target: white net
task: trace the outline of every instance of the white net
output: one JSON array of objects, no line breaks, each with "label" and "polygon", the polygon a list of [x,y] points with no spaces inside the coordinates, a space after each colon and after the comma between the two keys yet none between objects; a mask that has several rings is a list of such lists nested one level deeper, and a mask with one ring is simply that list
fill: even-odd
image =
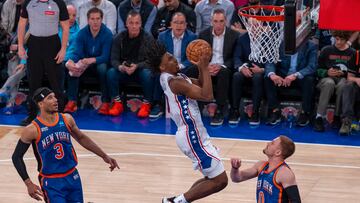
[{"label": "white net", "polygon": [[260,63],[274,63],[278,62],[280,57],[279,52],[280,45],[282,41],[283,37],[283,29],[284,25],[283,20],[279,20],[275,18],[271,19],[266,17],[280,17],[284,15],[284,10],[280,7],[265,7],[260,6],[252,8],[248,7],[243,9],[239,11],[239,15],[247,30],[250,38],[251,53],[249,57],[249,60]]}]

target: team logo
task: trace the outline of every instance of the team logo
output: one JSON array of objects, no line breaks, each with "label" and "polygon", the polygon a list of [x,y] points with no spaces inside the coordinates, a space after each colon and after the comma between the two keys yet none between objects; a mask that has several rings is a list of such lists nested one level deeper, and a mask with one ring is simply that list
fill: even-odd
[{"label": "team logo", "polygon": [[292,106],[287,106],[281,109],[282,113],[282,116],[286,118],[287,118],[290,112],[294,113],[293,114],[293,116],[297,117],[298,113],[299,115],[299,110],[296,108]]},{"label": "team logo", "polygon": [[25,93],[19,92],[16,94],[15,100],[15,104],[17,105],[21,105],[25,100],[26,102],[27,95],[23,94]]},{"label": "team logo", "polygon": [[41,130],[41,132],[44,132],[48,130],[48,127],[42,127]]},{"label": "team logo", "polygon": [[59,122],[60,127],[63,126],[64,126],[64,122],[62,121]]},{"label": "team logo", "polygon": [[254,104],[250,103],[245,106],[244,107],[244,111],[248,116],[250,119],[253,113],[253,105]]}]

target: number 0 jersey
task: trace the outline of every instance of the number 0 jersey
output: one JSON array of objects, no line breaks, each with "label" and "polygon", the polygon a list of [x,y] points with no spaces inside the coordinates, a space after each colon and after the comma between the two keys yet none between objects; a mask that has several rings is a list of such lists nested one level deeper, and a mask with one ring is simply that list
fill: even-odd
[{"label": "number 0 jersey", "polygon": [[37,140],[33,142],[34,151],[39,164],[38,166],[38,170],[41,176],[48,177],[60,177],[65,176],[73,172],[77,164],[77,159],[71,140],[70,128],[69,128],[64,115],[56,113],[56,119],[54,123],[50,124],[44,121],[38,116],[32,123],[36,126],[38,134]]}]

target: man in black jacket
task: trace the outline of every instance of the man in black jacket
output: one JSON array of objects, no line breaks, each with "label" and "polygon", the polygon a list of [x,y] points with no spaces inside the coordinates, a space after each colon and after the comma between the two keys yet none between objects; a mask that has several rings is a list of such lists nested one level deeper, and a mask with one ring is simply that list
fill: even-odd
[{"label": "man in black jacket", "polygon": [[224,9],[217,9],[213,11],[212,20],[212,27],[204,30],[199,34],[199,38],[204,40],[208,42],[212,47],[212,58],[209,66],[209,70],[212,77],[213,82],[215,82],[214,86],[215,90],[215,96],[217,107],[216,112],[214,116],[211,120],[211,125],[222,125],[224,118],[223,110],[228,99],[228,94],[230,82],[230,79],[234,64],[233,59],[233,55],[238,36],[237,32],[231,29],[226,27],[226,17]]},{"label": "man in black jacket", "polygon": [[146,62],[145,55],[145,48],[149,46],[153,39],[150,35],[141,29],[141,17],[139,13],[133,10],[129,12],[126,21],[127,30],[120,33],[114,38],[111,53],[111,62],[112,68],[107,71],[107,83],[110,96],[112,100],[112,106],[109,111],[109,114],[113,116],[118,116],[123,112],[124,108],[120,97],[119,88],[119,82],[122,86],[130,81],[136,81],[142,85],[144,94],[144,100],[137,115],[143,118],[149,116],[151,106],[153,89],[153,78]]},{"label": "man in black jacket", "polygon": [[193,9],[178,0],[164,0],[164,2],[165,6],[159,9],[153,25],[151,31],[154,37],[157,38],[158,34],[163,31],[167,30],[170,26],[170,24],[172,17],[174,13],[179,12],[183,13],[186,17],[187,27],[190,30],[195,33],[196,29],[196,15]]}]

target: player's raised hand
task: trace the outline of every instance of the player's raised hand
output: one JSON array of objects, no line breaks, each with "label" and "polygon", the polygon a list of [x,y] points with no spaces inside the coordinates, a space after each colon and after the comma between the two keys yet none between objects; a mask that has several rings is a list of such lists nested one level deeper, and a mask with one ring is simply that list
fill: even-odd
[{"label": "player's raised hand", "polygon": [[112,171],[116,168],[120,169],[120,167],[118,165],[116,160],[108,156],[104,157],[106,158],[103,158],[106,163],[110,164],[110,171]]},{"label": "player's raised hand", "polygon": [[209,54],[204,53],[199,57],[199,61],[195,62],[191,62],[194,64],[200,69],[200,68],[203,69],[208,69],[209,64],[211,57],[211,55]]},{"label": "player's raised hand", "polygon": [[241,166],[241,160],[237,158],[231,158],[231,164],[233,169],[239,169]]},{"label": "player's raised hand", "polygon": [[43,194],[41,188],[37,185],[35,185],[32,181],[28,179],[26,182],[26,184],[29,196],[39,201],[42,201]]}]

